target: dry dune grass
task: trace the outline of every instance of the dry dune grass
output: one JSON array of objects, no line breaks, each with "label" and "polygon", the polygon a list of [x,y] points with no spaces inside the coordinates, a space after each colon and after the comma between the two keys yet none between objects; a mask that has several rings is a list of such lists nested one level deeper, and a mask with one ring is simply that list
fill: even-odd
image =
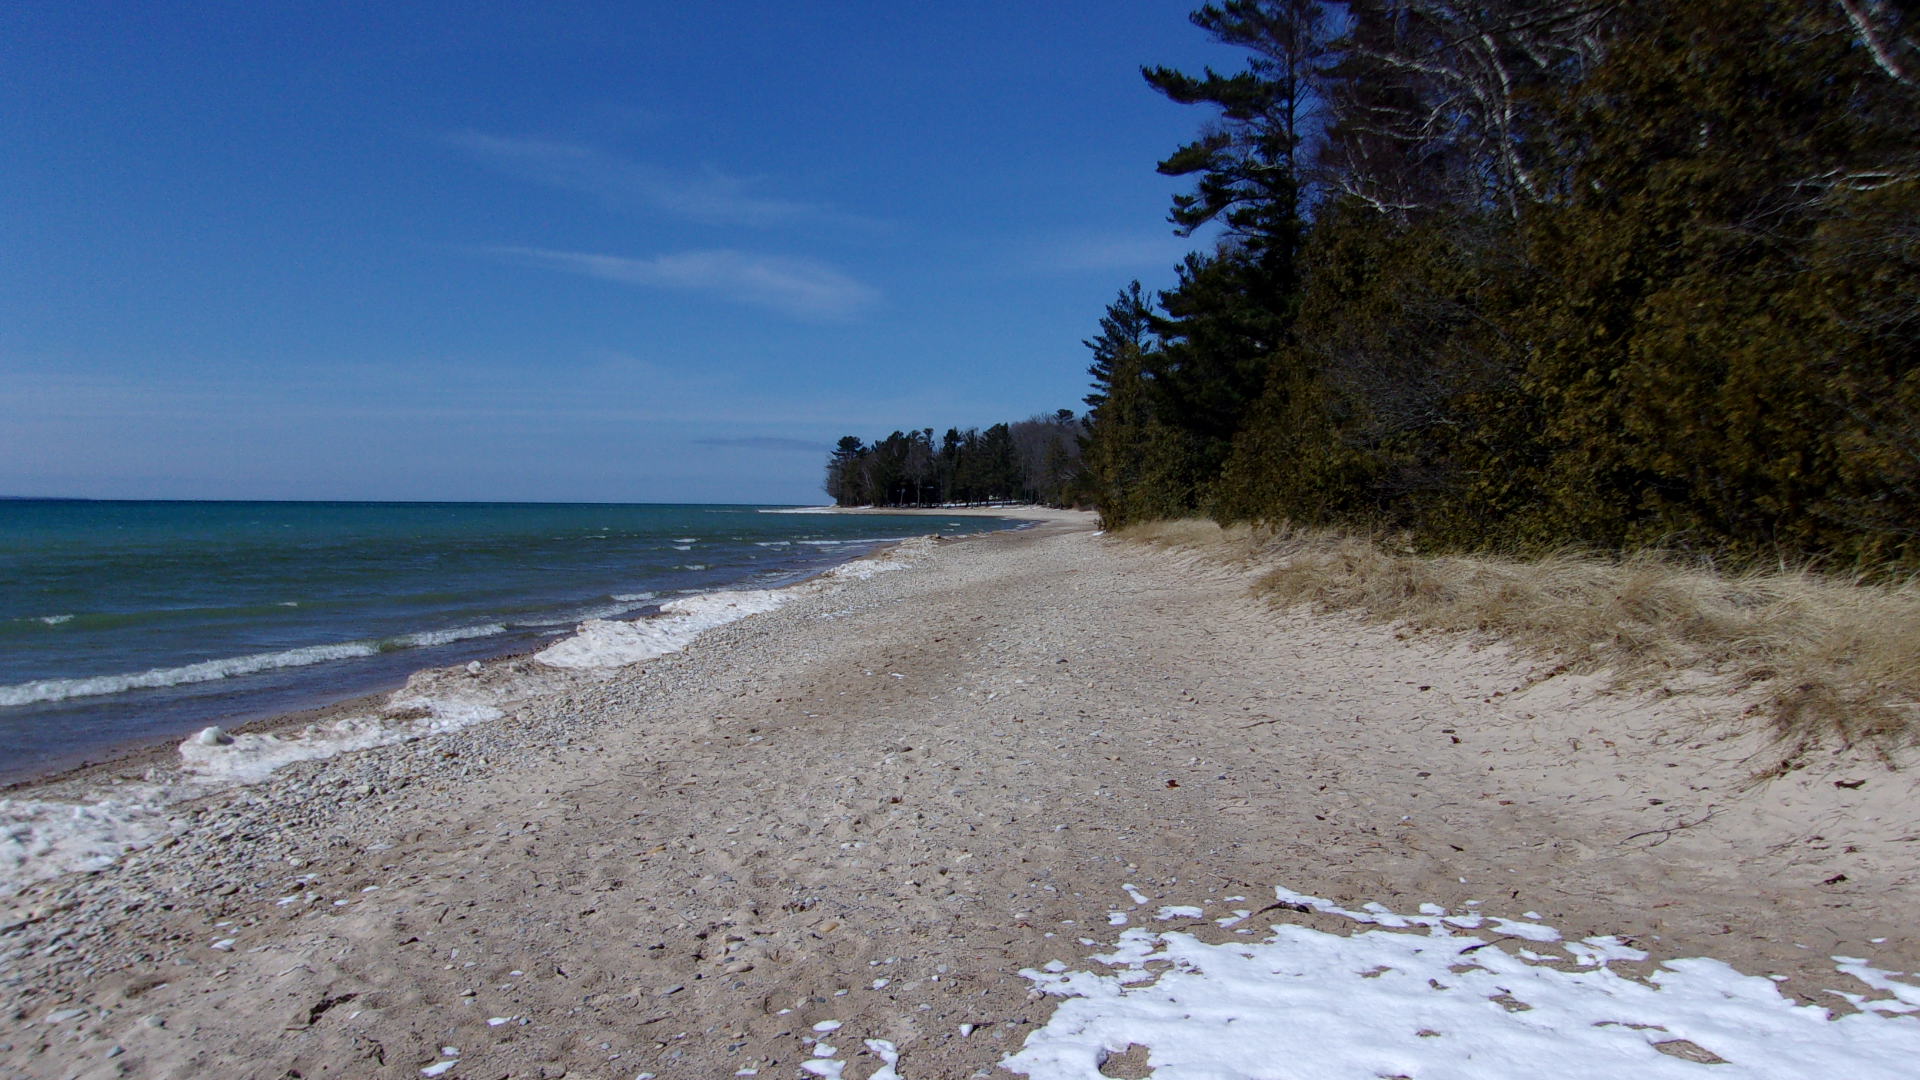
[{"label": "dry dune grass", "polygon": [[1257,587],[1277,605],[1348,611],[1421,629],[1486,632],[1538,654],[1556,657],[1571,670],[1605,671],[1629,685],[1680,671],[1702,672],[1723,685],[1754,688],[1777,736],[1795,752],[1832,740],[1880,752],[1920,744],[1920,587],[1853,582],[1796,570],[1724,574],[1651,553],[1618,558],[1570,552],[1525,559],[1488,556],[1424,556],[1386,539],[1326,530],[1221,528],[1204,520],[1153,522],[1120,531],[1124,538],[1192,551],[1265,570]]}]

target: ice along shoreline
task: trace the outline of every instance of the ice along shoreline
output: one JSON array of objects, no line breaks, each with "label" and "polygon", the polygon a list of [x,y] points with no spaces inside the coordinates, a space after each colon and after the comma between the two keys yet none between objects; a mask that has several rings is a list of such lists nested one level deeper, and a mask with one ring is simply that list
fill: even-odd
[{"label": "ice along shoreline", "polygon": [[0,558],[10,582],[0,620],[0,781],[46,776],[87,760],[100,761],[152,737],[182,737],[212,723],[227,727],[401,686],[414,671],[541,648],[586,618],[633,618],[661,599],[725,589],[778,587],[889,541],[924,532],[974,532],[969,517],[768,516],[755,506],[511,504],[155,504],[90,503],[85,513],[7,515],[0,529],[19,541]]},{"label": "ice along shoreline", "polygon": [[[164,841],[182,824],[177,809],[225,789],[262,783],[289,766],[439,735],[498,720],[520,702],[617,677],[632,666],[680,651],[710,630],[781,606],[802,595],[906,565],[916,552],[947,538],[930,535],[884,544],[776,589],[719,589],[668,600],[653,613],[633,620],[588,619],[571,634],[540,650],[520,649],[494,658],[415,671],[399,688],[351,697],[319,708],[261,718],[226,731],[214,725],[186,739],[149,741],[103,760],[7,785],[0,800],[0,898],[63,873],[103,869],[128,852]],[[1056,515],[1041,508],[996,508],[993,512],[957,516],[994,516],[1036,523]]]}]

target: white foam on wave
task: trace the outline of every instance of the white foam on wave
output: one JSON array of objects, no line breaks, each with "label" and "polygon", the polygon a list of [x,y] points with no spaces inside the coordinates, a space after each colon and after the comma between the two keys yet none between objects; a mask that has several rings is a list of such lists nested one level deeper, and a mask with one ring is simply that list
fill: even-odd
[{"label": "white foam on wave", "polygon": [[57,615],[37,617],[37,621],[49,626],[57,626],[73,620],[75,616],[72,614],[61,614]]},{"label": "white foam on wave", "polygon": [[436,631],[419,632],[400,636],[389,640],[395,645],[415,647],[430,646],[483,637],[494,636],[505,632],[506,628],[503,624],[491,623],[487,624]]},{"label": "white foam on wave", "polygon": [[556,627],[571,628],[586,620],[611,618],[630,612],[653,594],[638,594],[630,597],[612,597],[614,603],[600,605],[559,618],[522,620],[512,624],[517,627],[527,628],[548,628]]},{"label": "white foam on wave", "polygon": [[0,706],[12,706],[118,693],[129,690],[162,687],[217,680],[279,668],[309,665],[333,660],[370,656],[380,651],[372,642],[352,642],[210,660],[177,667],[153,669],[138,673],[41,680],[0,687]]},{"label": "white foam on wave", "polygon": [[825,539],[803,540],[797,541],[800,545],[826,547],[903,542],[907,537],[875,537],[844,539]]},{"label": "white foam on wave", "polygon": [[705,631],[785,604],[789,596],[781,590],[747,590],[693,595],[665,602],[659,615],[634,621],[587,620],[576,635],[535,654],[534,659],[550,666],[577,669],[608,668],[633,664],[680,650]]},{"label": "white foam on wave", "polygon": [[331,661],[372,656],[391,648],[431,646],[502,633],[506,628],[498,623],[400,635],[389,639],[316,645],[280,651],[209,660],[186,665],[134,673],[40,680],[0,687],[0,706],[22,705],[213,681],[271,670],[314,665]]}]

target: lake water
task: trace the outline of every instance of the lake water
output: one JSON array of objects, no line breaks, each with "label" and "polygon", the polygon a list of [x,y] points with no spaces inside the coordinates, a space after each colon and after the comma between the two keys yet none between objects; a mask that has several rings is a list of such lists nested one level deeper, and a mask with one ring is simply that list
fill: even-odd
[{"label": "lake water", "polygon": [[914,535],[989,531],[1019,523],[989,518],[774,513],[749,505],[39,501],[0,499],[0,780],[43,771],[143,740],[180,737],[208,723],[234,723],[396,686],[417,669],[518,651],[570,632],[582,619],[635,617],[675,595],[787,584],[891,540]]}]

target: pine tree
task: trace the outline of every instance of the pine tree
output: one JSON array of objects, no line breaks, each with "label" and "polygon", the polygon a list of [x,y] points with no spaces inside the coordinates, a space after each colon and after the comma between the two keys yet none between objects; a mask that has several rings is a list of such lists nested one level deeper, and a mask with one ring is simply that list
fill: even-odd
[{"label": "pine tree", "polygon": [[1140,282],[1136,279],[1123,290],[1100,318],[1100,334],[1081,343],[1093,353],[1093,362],[1088,369],[1093,389],[1083,400],[1090,407],[1092,423],[1097,421],[1101,407],[1106,401],[1115,376],[1115,365],[1128,355],[1139,355],[1149,346],[1152,313]]}]

